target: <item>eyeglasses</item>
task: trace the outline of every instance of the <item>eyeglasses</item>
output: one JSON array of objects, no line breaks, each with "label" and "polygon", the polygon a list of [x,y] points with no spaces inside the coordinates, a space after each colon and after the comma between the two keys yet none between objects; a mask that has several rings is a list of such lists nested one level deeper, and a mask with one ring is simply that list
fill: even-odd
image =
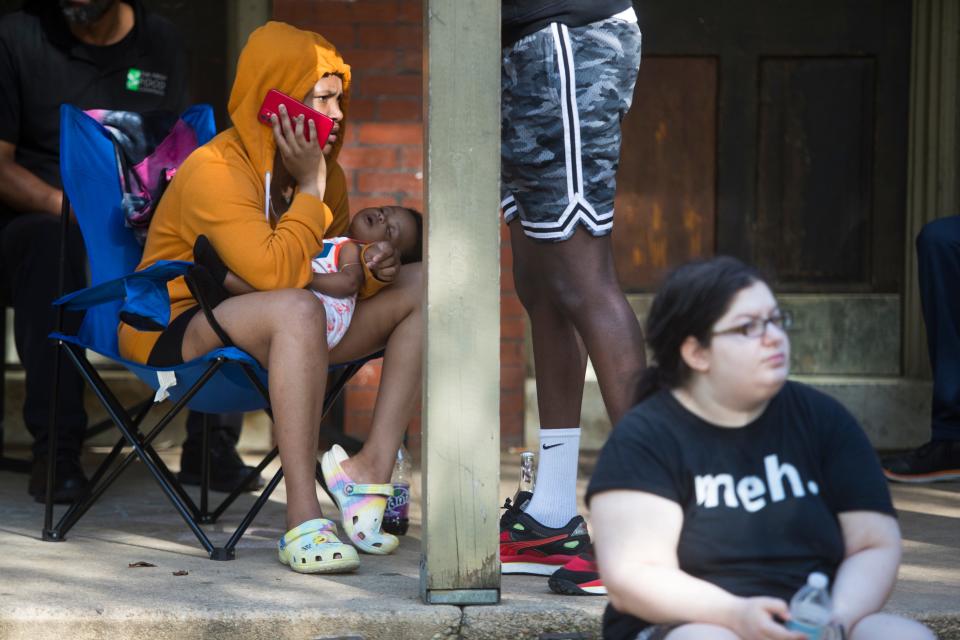
[{"label": "eyeglasses", "polygon": [[774,312],[769,318],[762,318],[756,317],[738,326],[723,330],[711,332],[714,336],[738,334],[745,337],[754,338],[762,337],[766,335],[768,325],[772,325],[783,331],[789,330],[793,325],[793,319],[792,315],[789,311],[781,310]]}]

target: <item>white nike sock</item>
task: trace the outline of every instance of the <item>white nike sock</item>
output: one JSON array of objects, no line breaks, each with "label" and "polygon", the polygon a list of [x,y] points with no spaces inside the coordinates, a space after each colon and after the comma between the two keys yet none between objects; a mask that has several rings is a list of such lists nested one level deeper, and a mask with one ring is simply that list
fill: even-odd
[{"label": "white nike sock", "polygon": [[579,447],[581,428],[540,429],[540,446],[537,452],[538,461],[533,498],[524,511],[544,526],[555,528],[565,525],[577,514],[576,489]]}]

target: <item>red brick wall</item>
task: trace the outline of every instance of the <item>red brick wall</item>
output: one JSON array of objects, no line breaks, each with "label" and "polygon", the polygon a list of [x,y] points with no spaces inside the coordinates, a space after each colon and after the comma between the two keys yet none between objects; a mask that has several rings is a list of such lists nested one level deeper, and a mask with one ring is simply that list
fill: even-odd
[{"label": "red brick wall", "polygon": [[[273,0],[273,18],[318,32],[334,44],[352,69],[353,81],[345,143],[339,159],[347,175],[352,212],[367,206],[391,203],[422,209],[423,134],[422,117],[422,0]],[[504,446],[521,444],[523,436],[523,384],[524,380],[523,315],[515,294],[510,270],[508,241],[504,235],[502,298],[501,434]],[[368,432],[380,373],[379,363],[364,368],[348,386],[346,392],[346,428],[349,433],[362,436]],[[418,417],[412,422],[409,433],[411,447],[418,455],[420,443],[420,424]]]}]

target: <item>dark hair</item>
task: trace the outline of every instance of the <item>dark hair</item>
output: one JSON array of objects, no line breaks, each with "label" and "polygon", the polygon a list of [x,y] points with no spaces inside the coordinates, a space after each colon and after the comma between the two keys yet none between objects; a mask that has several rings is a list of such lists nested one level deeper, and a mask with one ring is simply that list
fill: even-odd
[{"label": "dark hair", "polygon": [[405,264],[419,262],[422,260],[423,238],[423,214],[417,210],[407,207],[397,207],[410,213],[413,217],[416,229],[416,240],[414,246],[407,251],[401,254],[401,261]]},{"label": "dark hair", "polygon": [[662,387],[675,388],[685,383],[692,372],[681,357],[681,346],[688,337],[692,336],[705,346],[710,346],[713,326],[728,310],[737,293],[757,282],[767,282],[757,270],[732,257],[719,256],[714,258],[684,264],[670,273],[660,287],[652,303],[645,326],[645,337],[655,363],[646,370],[640,383],[638,396],[641,401]]}]

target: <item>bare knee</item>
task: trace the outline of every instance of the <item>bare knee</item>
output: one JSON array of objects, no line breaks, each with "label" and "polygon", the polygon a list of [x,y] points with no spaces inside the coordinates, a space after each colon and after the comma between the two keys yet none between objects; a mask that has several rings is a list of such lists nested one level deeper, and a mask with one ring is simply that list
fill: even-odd
[{"label": "bare knee", "polygon": [[666,636],[665,640],[739,640],[737,635],[732,631],[722,626],[707,624],[685,624],[672,631]]},{"label": "bare knee", "polygon": [[892,614],[876,613],[865,617],[856,624],[849,635],[850,640],[882,640],[888,638],[897,638],[897,640],[936,640],[935,634],[926,626],[913,620]]},{"label": "bare knee", "polygon": [[518,260],[515,256],[513,270],[515,289],[520,300],[525,309],[531,310],[547,301],[547,299],[544,295],[545,291],[540,279],[539,273],[528,265],[524,265],[524,260]]},{"label": "bare knee", "polygon": [[321,338],[325,339],[326,333],[326,316],[323,303],[313,292],[303,289],[286,289],[278,292],[272,303],[274,312],[271,316],[273,321],[273,332],[294,335],[305,341]]}]

